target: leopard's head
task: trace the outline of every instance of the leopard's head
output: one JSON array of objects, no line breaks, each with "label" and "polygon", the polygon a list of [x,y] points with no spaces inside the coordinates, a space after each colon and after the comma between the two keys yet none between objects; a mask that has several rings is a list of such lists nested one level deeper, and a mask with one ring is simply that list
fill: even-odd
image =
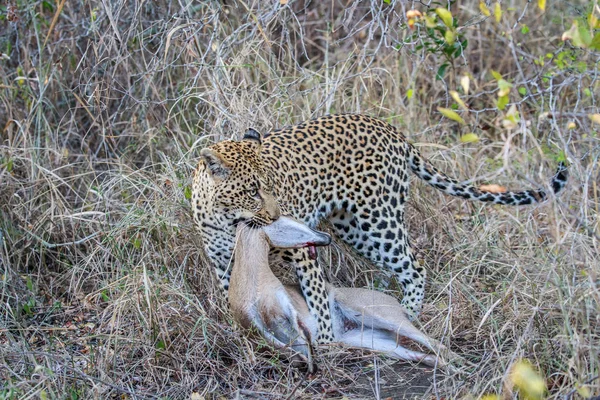
[{"label": "leopard's head", "polygon": [[274,193],[274,182],[272,173],[266,169],[260,154],[262,142],[260,134],[251,128],[246,133],[241,141],[223,141],[201,150],[202,161],[206,170],[213,182],[212,208],[214,213],[225,217],[232,226],[241,221],[245,221],[256,226],[264,226],[278,219],[280,215],[280,209]]}]

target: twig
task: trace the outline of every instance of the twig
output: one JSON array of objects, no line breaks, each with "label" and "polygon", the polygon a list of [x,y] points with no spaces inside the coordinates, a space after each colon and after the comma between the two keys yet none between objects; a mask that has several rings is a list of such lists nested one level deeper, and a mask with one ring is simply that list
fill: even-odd
[{"label": "twig", "polygon": [[47,34],[42,47],[46,48],[45,47],[53,30],[62,11],[66,0],[61,0],[61,2],[59,3],[52,21],[47,33]]}]

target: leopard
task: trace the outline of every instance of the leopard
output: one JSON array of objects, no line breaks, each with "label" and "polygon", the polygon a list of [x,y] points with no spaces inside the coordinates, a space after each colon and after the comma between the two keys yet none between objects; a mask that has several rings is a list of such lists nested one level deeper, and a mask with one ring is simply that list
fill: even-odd
[{"label": "leopard", "polygon": [[[489,190],[451,178],[431,164],[397,128],[382,120],[362,114],[340,114],[324,116],[262,134],[250,127],[240,140],[224,140],[201,149],[199,162],[193,178],[191,199],[194,223],[199,231],[205,251],[215,271],[225,296],[229,286],[236,227],[241,222],[262,226],[269,224],[283,215],[289,215],[314,228],[323,220],[328,220],[335,237],[342,240],[377,267],[390,270],[402,289],[401,304],[412,318],[417,318],[424,298],[426,272],[416,259],[411,247],[405,216],[405,206],[409,196],[409,172],[445,194],[472,201],[514,206],[540,203],[549,197],[545,189],[536,189],[515,191]],[[317,343],[330,343],[333,338],[329,304],[326,296],[325,275],[309,243],[305,249],[271,250],[270,256],[294,267],[301,289],[311,313],[318,322]],[[550,183],[551,191],[557,195],[565,186],[568,178],[566,163],[561,161]]]}]

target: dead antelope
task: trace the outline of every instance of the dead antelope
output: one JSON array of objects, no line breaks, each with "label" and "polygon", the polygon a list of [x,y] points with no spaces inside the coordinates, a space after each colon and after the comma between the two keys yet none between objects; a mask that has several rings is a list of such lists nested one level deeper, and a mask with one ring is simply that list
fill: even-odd
[{"label": "dead antelope", "polygon": [[[255,327],[273,345],[278,348],[289,346],[304,356],[310,372],[314,370],[312,338],[317,336],[317,322],[311,314],[298,286],[283,285],[270,269],[268,257],[270,247],[287,248],[327,245],[332,241],[329,235],[311,229],[305,225],[288,217],[281,217],[270,225],[260,228],[250,228],[242,224],[238,227],[233,270],[230,277],[229,302],[235,318],[245,328]],[[380,292],[358,288],[337,288],[328,284],[326,288],[329,297],[335,341],[351,346],[375,350],[400,359],[422,362],[430,366],[436,364],[436,357],[403,347],[398,341],[403,337],[409,338],[433,351],[446,350],[442,344],[419,331],[409,320],[404,310],[395,298]],[[439,359],[438,365],[445,364]]]}]

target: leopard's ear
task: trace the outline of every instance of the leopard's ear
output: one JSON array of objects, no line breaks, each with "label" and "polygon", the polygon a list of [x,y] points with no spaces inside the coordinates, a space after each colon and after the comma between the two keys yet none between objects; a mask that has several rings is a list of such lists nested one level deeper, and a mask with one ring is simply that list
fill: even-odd
[{"label": "leopard's ear", "polygon": [[259,132],[252,128],[249,128],[244,135],[242,139],[242,141],[246,142],[252,145],[257,151],[260,150],[262,143],[262,136]]},{"label": "leopard's ear", "polygon": [[203,159],[208,171],[215,181],[220,181],[226,179],[229,175],[231,171],[229,163],[226,162],[219,153],[209,148],[205,148],[201,150],[200,154]]}]

